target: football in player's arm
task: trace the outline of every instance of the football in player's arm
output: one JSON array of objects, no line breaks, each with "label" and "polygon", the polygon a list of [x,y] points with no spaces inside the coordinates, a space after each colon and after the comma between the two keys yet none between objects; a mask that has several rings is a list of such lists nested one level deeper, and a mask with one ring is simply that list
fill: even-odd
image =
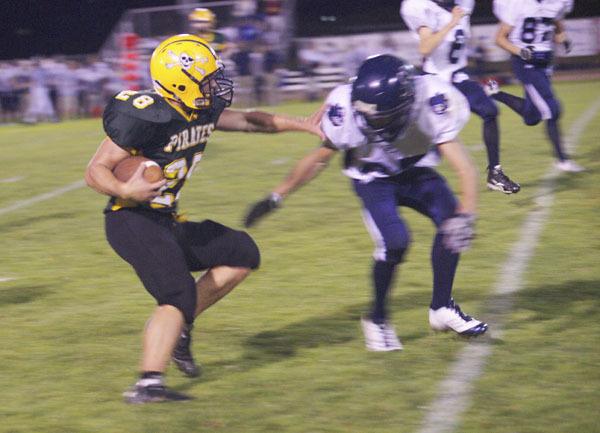
[{"label": "football in player's arm", "polygon": [[[233,97],[233,83],[224,76],[219,58],[206,41],[192,35],[178,35],[165,40],[154,51],[150,64],[155,91],[122,91],[111,100],[104,111],[103,124],[107,135],[86,168],[85,178],[90,188],[111,197],[105,209],[105,225],[107,240],[115,251],[133,267],[146,289],[156,300],[157,306],[145,328],[140,379],[125,394],[126,402],[133,403],[188,399],[186,395],[169,390],[164,384],[163,375],[171,357],[179,369],[189,376],[198,376],[199,370],[193,359],[190,348],[192,323],[197,316],[228,293],[260,264],[260,255],[257,246],[248,234],[209,220],[198,222],[185,221],[177,216],[177,202],[183,186],[203,156],[209,137],[213,130],[277,133],[287,131],[302,131],[322,136],[319,125],[320,111],[307,118],[296,118],[257,111],[239,111],[228,108]],[[118,180],[113,173],[115,167],[130,155],[140,155],[157,163],[162,169],[165,179],[151,183],[143,177],[143,165],[125,182]],[[197,271],[206,271],[196,282],[191,272]]]},{"label": "football in player's arm", "polygon": [[552,66],[556,44],[561,44],[567,53],[571,50],[571,42],[565,30],[563,19],[572,9],[573,4],[572,0],[546,0],[542,2],[535,0],[494,0],[494,12],[500,22],[496,36],[497,45],[511,54],[511,61],[514,74],[524,86],[525,94],[523,98],[501,91],[495,82],[490,83],[489,91],[494,99],[506,105],[521,116],[525,124],[534,125],[545,120],[547,134],[553,148],[556,169],[567,172],[580,172],[584,169],[571,159],[564,149],[558,121],[561,114],[561,106],[555,95],[551,84]]},{"label": "football in player's arm", "polygon": [[[484,333],[488,329],[486,324],[463,314],[451,298],[452,284],[460,252],[467,249],[474,234],[477,200],[477,169],[456,137],[470,116],[467,101],[458,91],[435,76],[414,76],[412,66],[397,57],[384,55],[367,59],[360,68],[353,84],[339,86],[332,91],[326,101],[326,113],[323,117],[322,127],[326,137],[322,144],[299,161],[284,180],[266,197],[250,206],[243,220],[247,228],[252,226],[279,207],[285,197],[317,176],[339,150],[344,153],[344,173],[351,179],[352,187],[362,203],[365,224],[376,245],[372,278],[374,300],[370,313],[361,320],[367,349],[374,351],[400,350],[402,346],[389,322],[386,304],[395,269],[402,260],[410,242],[408,229],[397,211],[397,206],[409,206],[432,219],[437,228],[432,251],[432,263],[434,276],[433,293],[429,316],[431,326],[438,331],[451,329],[460,334],[474,336]],[[431,168],[438,161],[438,152],[448,160],[460,180],[461,200],[457,201],[443,178]]]}]

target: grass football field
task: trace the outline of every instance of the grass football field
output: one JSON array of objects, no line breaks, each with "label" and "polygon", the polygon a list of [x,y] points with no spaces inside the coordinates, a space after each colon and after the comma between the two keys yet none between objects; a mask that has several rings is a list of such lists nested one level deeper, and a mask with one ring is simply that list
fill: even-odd
[{"label": "grass football field", "polygon": [[[429,251],[434,229],[429,221],[411,210],[401,210],[412,230],[413,245],[398,275],[391,301],[392,320],[405,347],[403,352],[371,353],[365,350],[358,318],[369,306],[372,243],[361,221],[358,203],[340,169],[339,156],[320,177],[288,199],[282,208],[250,232],[262,249],[262,266],[226,298],[198,318],[194,332],[194,353],[203,366],[203,376],[192,381],[171,367],[168,372],[168,384],[196,398],[184,404],[125,405],[120,394],[136,380],[141,330],[154,304],[131,269],[110,248],[104,238],[102,209],[107,199],[80,184],[86,164],[104,135],[98,119],[32,126],[0,126],[1,161],[0,198],[0,433],[179,433],[202,432],[251,433],[399,433],[419,431],[450,365],[468,342],[449,334],[433,334],[426,319],[431,292]],[[600,176],[600,116],[598,111],[581,135],[574,158],[588,169],[585,173],[558,177],[552,208],[511,309],[503,314],[504,334],[494,340],[481,377],[472,384],[471,401],[454,431],[464,433],[591,433],[600,431]],[[535,209],[539,186],[553,159],[542,126],[526,127],[508,108],[501,107],[501,154],[504,171],[523,186],[520,194],[509,196],[485,190],[485,155],[478,118],[473,117],[461,136],[481,171],[478,234],[473,246],[461,259],[453,294],[464,310],[482,319],[494,306],[493,290],[527,215]],[[249,203],[259,199],[281,180],[295,161],[317,144],[312,137],[297,134],[259,135],[218,132],[211,137],[202,162],[182,193],[181,208],[193,219],[213,219],[237,228]],[[557,84],[556,89],[564,106],[563,133],[600,97],[600,81]],[[284,113],[307,114],[317,107],[313,104],[290,104],[277,108]],[[453,185],[457,184],[447,165],[439,167]]]}]

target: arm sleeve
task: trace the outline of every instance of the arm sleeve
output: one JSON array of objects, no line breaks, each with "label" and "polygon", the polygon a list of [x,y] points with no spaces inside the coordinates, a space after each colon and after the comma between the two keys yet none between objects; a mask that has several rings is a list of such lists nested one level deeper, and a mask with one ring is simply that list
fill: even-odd
[{"label": "arm sleeve", "polygon": [[471,14],[472,14],[475,4],[474,0],[460,0],[458,3],[458,5],[470,15]]},{"label": "arm sleeve", "polygon": [[425,6],[421,0],[413,1],[415,0],[405,0],[401,5],[400,14],[405,23],[414,35],[418,35],[418,30],[422,27],[428,27],[433,30],[435,25],[432,21],[429,11]]},{"label": "arm sleeve", "polygon": [[[469,120],[470,112],[468,102],[464,96],[459,91],[453,87],[447,86],[443,94],[438,93],[429,99],[429,103],[426,108],[428,110],[427,115],[429,119],[430,131],[432,142],[437,145],[454,140]],[[438,103],[445,98],[445,109],[441,109]]]},{"label": "arm sleeve", "polygon": [[493,10],[496,17],[501,21],[511,26],[515,26],[515,18],[512,12],[514,9],[512,6],[513,0],[494,0],[493,6]]},{"label": "arm sleeve", "polygon": [[564,5],[560,12],[556,18],[557,20],[561,20],[565,18],[566,15],[572,12],[573,8],[573,0],[564,0]]},{"label": "arm sleeve", "polygon": [[132,149],[141,150],[144,145],[152,136],[154,132],[154,123],[130,115],[113,99],[106,108],[103,115],[103,124],[104,130],[108,137],[119,146],[127,150]]},{"label": "arm sleeve", "polygon": [[337,87],[331,92],[326,100],[326,111],[322,119],[321,124],[322,129],[329,142],[327,147],[332,149],[343,150],[359,146],[365,138],[356,124],[350,101],[350,85],[343,85]]}]

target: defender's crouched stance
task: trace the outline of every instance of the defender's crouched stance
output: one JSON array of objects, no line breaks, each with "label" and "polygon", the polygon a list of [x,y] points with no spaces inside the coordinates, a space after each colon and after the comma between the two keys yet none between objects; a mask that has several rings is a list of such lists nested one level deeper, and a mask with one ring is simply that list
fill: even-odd
[{"label": "defender's crouched stance", "polygon": [[[403,259],[410,241],[409,231],[397,208],[410,207],[431,219],[437,228],[431,255],[433,274],[433,294],[429,312],[429,321],[432,328],[439,331],[452,330],[462,335],[475,336],[487,332],[487,324],[465,315],[451,297],[452,287],[460,253],[469,247],[474,231],[477,194],[477,170],[456,137],[469,118],[468,102],[456,88],[433,75],[415,76],[411,65],[396,57],[383,55],[369,58],[362,64],[353,83],[336,87],[326,99],[327,115],[323,117],[322,127],[326,137],[321,146],[298,162],[286,179],[267,197],[251,206],[245,218],[245,226],[251,226],[277,208],[282,199],[317,175],[338,150],[344,153],[344,174],[351,178],[353,188],[362,203],[364,222],[376,245],[373,257],[372,279],[374,299],[370,313],[361,320],[367,349],[375,351],[393,351],[403,348],[388,320],[387,299],[396,269]],[[459,177],[462,195],[459,203],[443,178],[431,167],[437,164],[440,154],[446,157]]]},{"label": "defender's crouched stance", "polygon": [[[164,384],[163,374],[172,356],[179,369],[189,376],[198,376],[199,370],[190,353],[191,327],[196,317],[228,293],[254,269],[258,268],[260,261],[259,249],[249,235],[213,221],[193,222],[181,221],[177,214],[177,203],[182,187],[202,158],[208,138],[214,129],[255,132],[305,131],[321,136],[318,125],[319,113],[310,118],[295,119],[256,111],[242,112],[228,109],[233,97],[233,83],[224,77],[220,60],[207,42],[193,35],[178,35],[164,41],[156,49],[151,59],[151,74],[156,90],[142,92],[124,91],[116,95],[105,109],[103,121],[107,136],[90,162],[86,172],[86,181],[94,189],[111,197],[105,211],[105,224],[107,239],[115,251],[134,268],[148,292],[155,298],[158,305],[145,327],[140,380],[124,394],[127,402],[134,403],[190,399],[186,395],[167,389]],[[141,155],[156,162],[162,169],[165,179],[154,183],[145,181],[142,164],[128,181],[120,181],[113,173],[114,167],[132,154]],[[191,272],[207,270],[196,282]]]}]

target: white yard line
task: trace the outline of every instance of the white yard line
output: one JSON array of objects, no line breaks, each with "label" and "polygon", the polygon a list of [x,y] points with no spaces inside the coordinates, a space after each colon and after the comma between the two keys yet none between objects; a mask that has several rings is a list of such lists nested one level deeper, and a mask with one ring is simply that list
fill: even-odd
[{"label": "white yard line", "polygon": [[34,204],[54,198],[66,193],[80,188],[85,186],[85,182],[81,180],[71,184],[61,187],[46,193],[35,196],[25,200],[19,201],[11,205],[1,208],[0,209],[0,215],[6,214],[30,206]]},{"label": "white yard line", "polygon": [[[474,340],[463,349],[451,366],[445,379],[440,383],[437,397],[428,407],[420,433],[447,433],[454,432],[461,420],[464,411],[470,406],[473,383],[481,376],[487,360],[492,352],[492,341],[502,337],[505,317],[510,311],[514,302],[513,294],[522,288],[524,273],[533,254],[544,225],[549,215],[554,198],[554,190],[557,178],[568,174],[562,174],[551,167],[543,178],[541,185],[536,193],[535,208],[530,212],[521,228],[521,233],[519,239],[510,252],[501,270],[499,279],[493,289],[492,294],[495,298],[494,305],[490,306],[490,314],[484,318],[490,325],[491,339]],[[600,109],[600,101],[596,101],[579,117],[571,127],[565,141],[568,150],[573,151],[586,127]]]},{"label": "white yard line", "polygon": [[9,277],[0,277],[0,282],[7,282],[15,280],[15,278]]},{"label": "white yard line", "polygon": [[24,179],[24,176],[17,176],[15,177],[0,179],[0,183],[15,183]]}]

